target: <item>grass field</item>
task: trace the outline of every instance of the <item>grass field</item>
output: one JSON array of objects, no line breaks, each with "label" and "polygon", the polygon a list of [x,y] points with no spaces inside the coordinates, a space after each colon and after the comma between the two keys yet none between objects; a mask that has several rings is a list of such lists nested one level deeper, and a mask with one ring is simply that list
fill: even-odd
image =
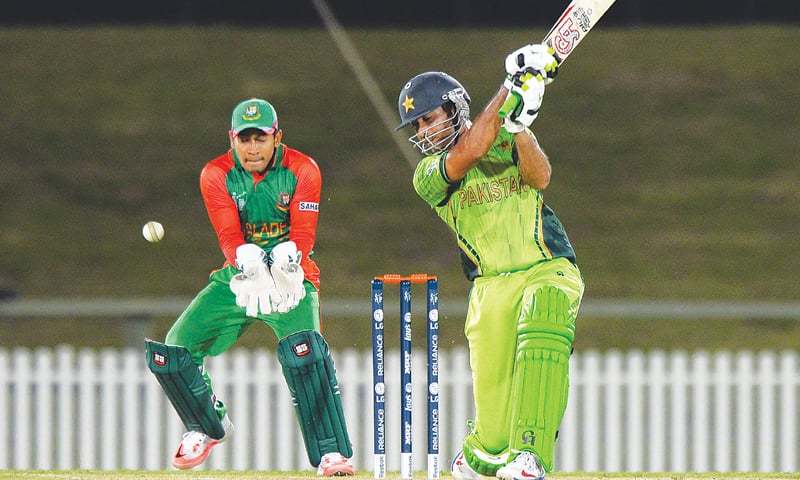
[{"label": "grass field", "polygon": [[[11,479],[33,480],[38,479],[66,480],[101,479],[115,480],[132,479],[162,480],[175,479],[214,480],[256,479],[277,479],[292,480],[319,479],[320,477],[308,472],[175,472],[123,471],[116,472],[104,471],[0,471],[0,480]],[[697,474],[671,473],[601,473],[592,472],[586,473],[551,474],[547,476],[548,479],[569,480],[613,479],[644,480],[748,480],[795,479],[799,477],[795,474],[747,473],[719,473]],[[360,472],[354,477],[343,477],[355,480],[372,480],[371,473]],[[426,479],[425,473],[419,473],[414,475],[414,479]],[[388,479],[398,479],[400,474],[390,474]],[[441,474],[445,478],[450,478],[450,474]]]},{"label": "grass field", "polygon": [[[442,295],[463,297],[470,284],[463,279],[452,236],[411,188],[409,170],[324,30],[313,29],[167,28],[162,27],[0,28],[0,62],[8,73],[0,84],[6,121],[0,127],[3,174],[0,178],[0,283],[16,287],[26,296],[114,296],[193,295],[204,286],[207,273],[222,261],[199,197],[197,176],[204,162],[225,150],[230,108],[243,96],[262,95],[276,104],[289,143],[318,159],[325,179],[316,253],[323,272],[323,296],[365,297],[371,275],[387,271],[428,271],[440,274]],[[750,26],[746,27],[599,29],[572,57],[548,92],[535,130],[555,169],[545,197],[564,223],[578,255],[589,297],[784,300],[800,298],[800,242],[796,242],[800,197],[800,137],[793,132],[800,84],[793,79],[800,66],[800,28],[793,26]],[[394,103],[399,88],[413,73],[441,68],[457,76],[471,92],[476,113],[499,85],[504,55],[523,41],[545,31],[470,29],[443,31],[358,30],[350,33],[389,101]],[[578,337],[579,347],[685,347],[689,337],[706,346],[750,348],[789,345],[799,332],[795,325],[766,326],[746,321],[697,332],[699,324],[646,323],[629,325],[614,319],[588,319]],[[42,329],[17,328],[21,344],[72,341],[93,345],[115,344],[114,328],[77,318],[40,323]],[[155,246],[141,239],[141,224],[155,218],[166,226],[166,239]],[[330,329],[336,347],[351,346],[352,328]],[[243,340],[260,346],[273,341],[267,332]],[[173,319],[158,319],[152,335],[162,335]],[[643,335],[610,336],[607,332],[646,331]],[[452,329],[454,342],[462,342],[458,324]],[[253,61],[249,49],[259,49],[259,61]]]}]

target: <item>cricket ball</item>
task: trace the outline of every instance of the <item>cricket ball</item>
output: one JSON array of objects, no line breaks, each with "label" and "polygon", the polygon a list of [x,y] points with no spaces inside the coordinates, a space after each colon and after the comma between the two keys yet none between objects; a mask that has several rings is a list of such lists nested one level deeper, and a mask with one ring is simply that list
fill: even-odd
[{"label": "cricket ball", "polygon": [[163,239],[165,233],[164,228],[159,222],[155,221],[149,221],[142,227],[142,233],[145,239],[149,242],[154,243],[159,241]]}]

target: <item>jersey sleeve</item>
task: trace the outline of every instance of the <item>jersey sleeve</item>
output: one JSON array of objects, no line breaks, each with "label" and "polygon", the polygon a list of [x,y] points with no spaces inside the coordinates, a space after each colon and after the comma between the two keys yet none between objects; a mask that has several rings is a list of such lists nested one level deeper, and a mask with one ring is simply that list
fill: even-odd
[{"label": "jersey sleeve", "polygon": [[413,179],[414,189],[421,198],[432,207],[438,206],[441,202],[447,198],[447,191],[450,184],[445,171],[445,163],[446,153],[424,157],[419,163],[416,168]]},{"label": "jersey sleeve", "polygon": [[319,214],[319,206],[322,184],[321,175],[318,165],[309,158],[300,165],[294,173],[297,177],[297,183],[290,204],[290,226],[289,239],[295,242],[298,248],[302,253],[302,262],[306,261],[314,247]]},{"label": "jersey sleeve", "polygon": [[227,190],[225,172],[219,166],[208,164],[201,173],[200,180],[200,188],[205,206],[219,243],[220,248],[228,264],[235,265],[236,248],[245,242],[238,211],[234,202]]}]

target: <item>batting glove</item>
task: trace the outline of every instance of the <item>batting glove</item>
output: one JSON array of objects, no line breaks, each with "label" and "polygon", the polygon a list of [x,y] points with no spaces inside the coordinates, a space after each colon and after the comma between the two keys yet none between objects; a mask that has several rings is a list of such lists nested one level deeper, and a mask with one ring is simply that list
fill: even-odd
[{"label": "batting glove", "polygon": [[506,79],[504,85],[509,91],[508,95],[516,95],[520,100],[516,108],[505,117],[503,126],[510,133],[518,133],[523,131],[531,126],[538,116],[542,101],[545,89],[545,83],[537,77],[528,75],[517,75]]},{"label": "batting glove", "polygon": [[558,62],[554,55],[554,50],[546,45],[542,44],[526,45],[516,50],[507,56],[505,62],[505,67],[507,74],[511,77],[518,74],[530,73],[534,76],[538,76],[546,85],[552,82],[557,74],[558,68]]}]

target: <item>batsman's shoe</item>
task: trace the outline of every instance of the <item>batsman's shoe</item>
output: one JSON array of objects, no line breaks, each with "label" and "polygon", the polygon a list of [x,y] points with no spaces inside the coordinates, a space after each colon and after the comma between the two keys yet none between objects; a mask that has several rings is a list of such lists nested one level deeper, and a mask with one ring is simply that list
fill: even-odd
[{"label": "batsman's shoe", "polygon": [[545,470],[540,461],[535,454],[531,452],[524,451],[517,455],[514,460],[498,470],[496,474],[497,478],[505,480],[545,480]]},{"label": "batsman's shoe", "polygon": [[349,458],[345,457],[336,451],[332,453],[328,453],[322,456],[318,469],[317,474],[324,477],[341,476],[354,476],[355,470]]},{"label": "batsman's shoe", "polygon": [[226,414],[221,420],[226,434],[220,439],[214,439],[202,432],[194,431],[185,432],[181,441],[173,458],[172,464],[176,468],[184,470],[193,468],[203,463],[210,453],[211,449],[215,446],[225,441],[232,434],[234,429],[232,423]]},{"label": "batsman's shoe", "polygon": [[455,456],[451,465],[452,476],[457,480],[478,480],[488,478],[475,472],[469,465],[464,457],[462,449]]}]

